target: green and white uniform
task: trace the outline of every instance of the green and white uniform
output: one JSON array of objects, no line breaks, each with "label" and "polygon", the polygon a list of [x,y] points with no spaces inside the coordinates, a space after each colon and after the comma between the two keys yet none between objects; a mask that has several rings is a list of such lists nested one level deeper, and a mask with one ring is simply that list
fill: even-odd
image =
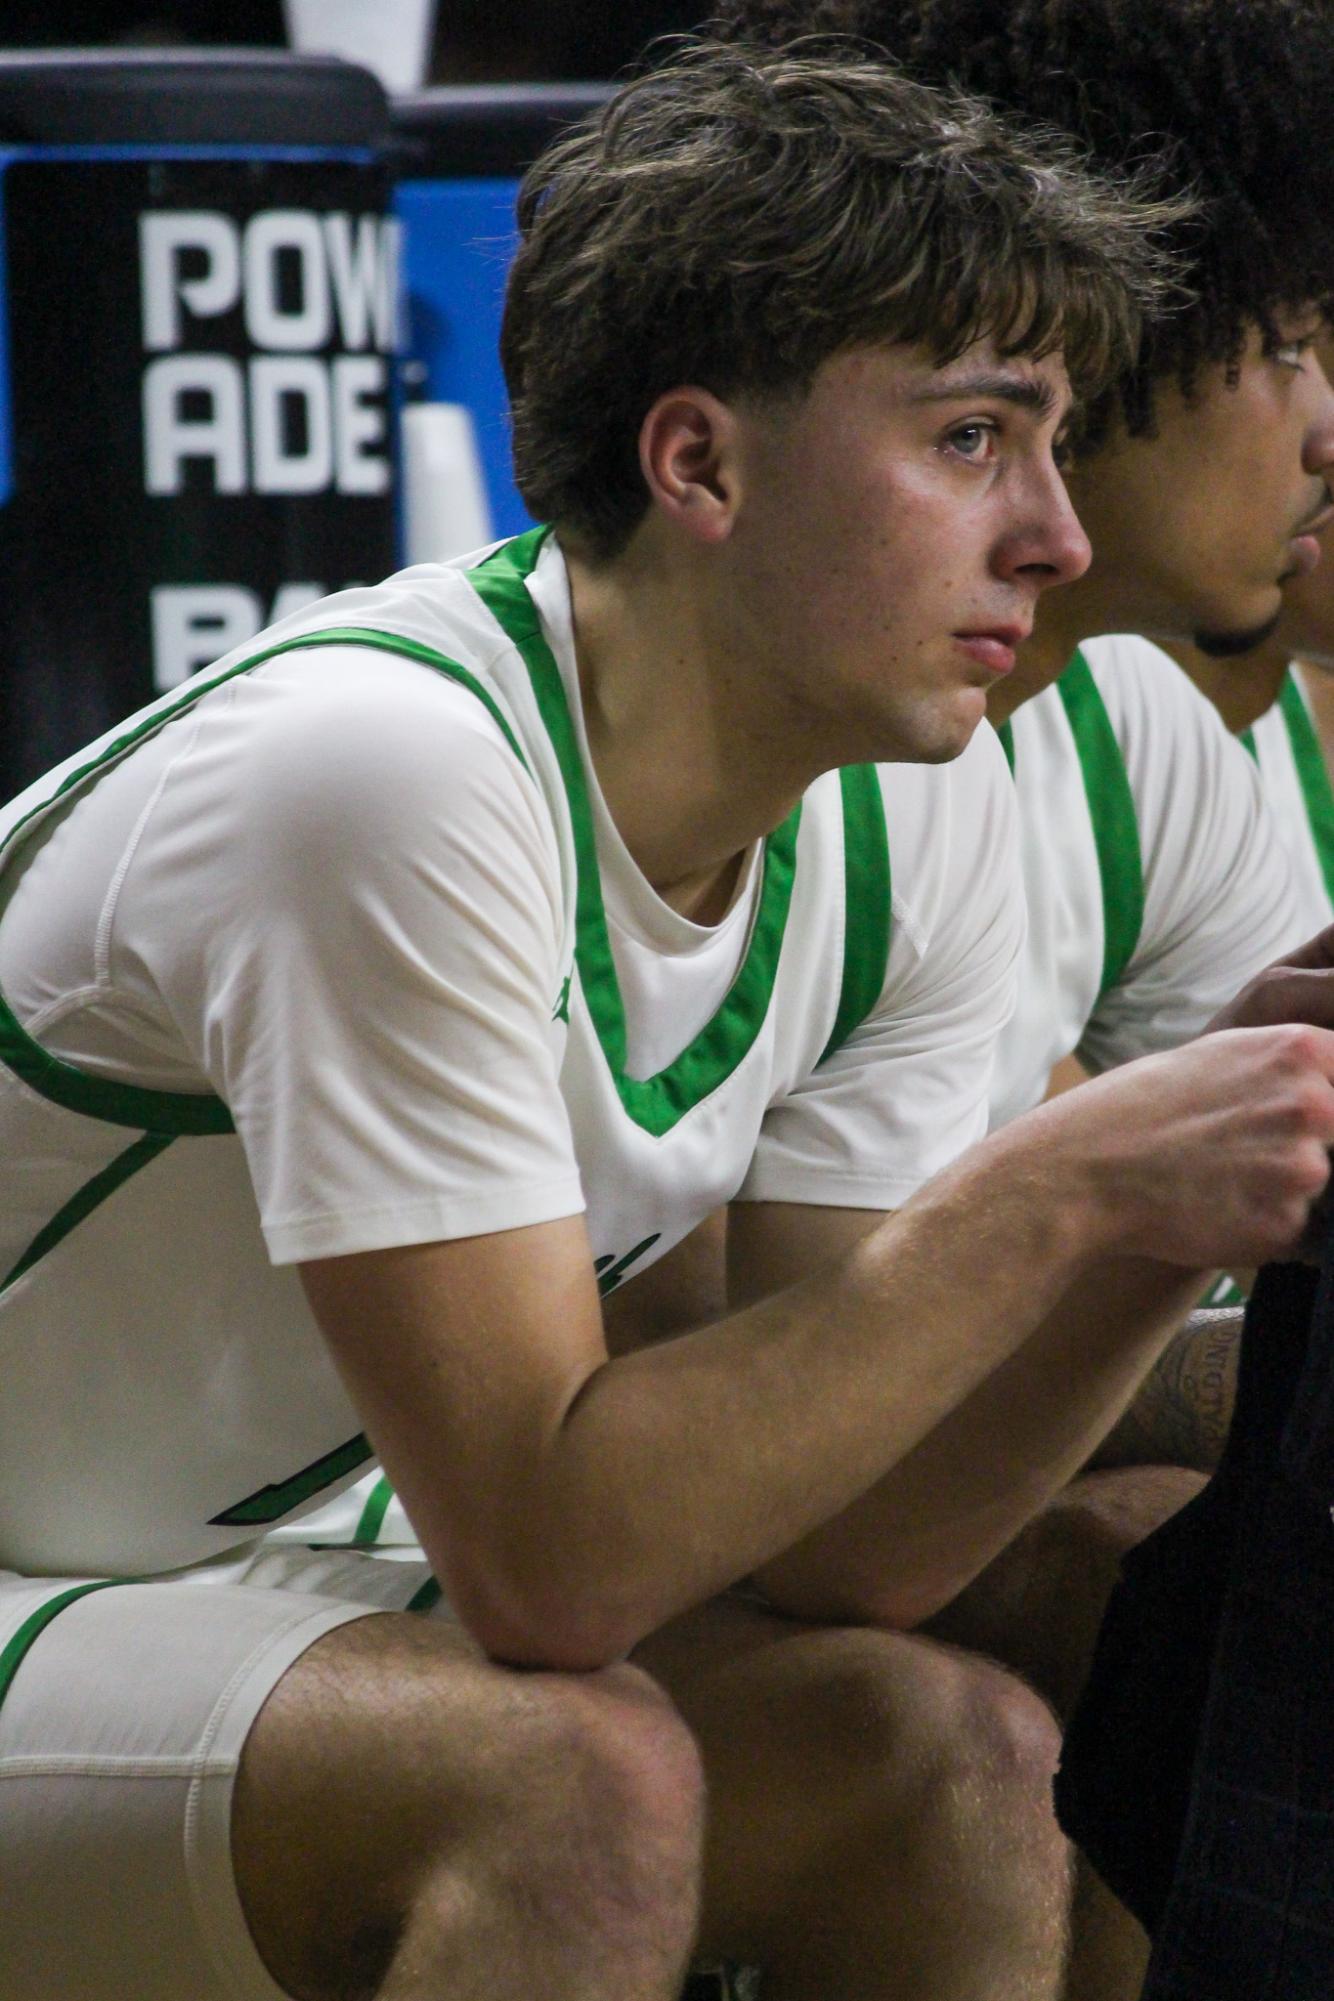
[{"label": "green and white uniform", "polygon": [[[1116,636],[1090,641],[1059,683],[1023,704],[1002,736],[1014,769],[1029,920],[1015,1012],[999,1040],[992,1119],[998,1125],[1042,1101],[1053,1064],[1075,1051],[1095,1071],[1176,1045],[1198,1032],[1252,973],[1327,920],[1285,862],[1275,823],[1310,854],[1313,829],[1323,824],[1308,803],[1317,796],[1306,756],[1299,787],[1288,727],[1274,710],[1259,727],[1259,772],[1188,679],[1162,651],[1140,638]],[[412,1529],[386,1481],[373,1474],[318,1515],[278,1535],[386,1547],[413,1545]]]},{"label": "green and white uniform", "polygon": [[1290,668],[1277,702],[1240,737],[1257,764],[1262,790],[1285,843],[1294,870],[1305,932],[1313,934],[1334,919],[1334,796],[1319,739],[1298,674]]},{"label": "green and white uniform", "polygon": [[861,767],[822,778],[747,861],[731,910],[711,929],[690,924],[655,897],[610,822],[586,754],[564,562],[537,533],[482,557],[419,569],[309,608],[184,686],[28,792],[0,817],[0,1793],[7,1854],[0,1938],[7,2001],[80,1994],[84,1971],[137,2001],[276,2001],[245,1927],[229,1869],[228,1814],[236,1763],[256,1711],[293,1658],[343,1619],[439,1600],[420,1560],[254,1545],[256,1536],[353,1479],[369,1454],[293,1270],[304,1259],[510,1229],[584,1211],[602,1289],[631,1278],[727,1199],[893,1207],[985,1130],[993,1042],[1010,1006],[1023,921],[1012,785],[989,730],[952,767]]},{"label": "green and white uniform", "polygon": [[587,1210],[592,1252],[605,1285],[647,1265],[729,1198],[893,1208],[981,1132],[993,1038],[1008,1009],[1021,919],[1006,768],[989,731],[953,767],[862,769],[821,779],[751,861],[733,911],[711,931],[689,924],[653,896],[607,820],[584,751],[564,568],[555,543],[529,536],[477,567],[428,568],[324,602],[207,672],[8,811],[0,962],[8,1015],[0,1074],[0,1355],[0,1561],[25,1572],[154,1572],[211,1557],[350,1477],[367,1453],[291,1268],[302,1259],[511,1228]]},{"label": "green and white uniform", "polygon": [[1250,976],[1308,933],[1285,849],[1263,798],[1255,764],[1174,662],[1143,638],[1115,635],[1088,642],[1059,682],[1020,707],[1003,737],[1013,761],[1029,922],[1015,1013],[1001,1036],[993,1098],[993,1123],[1001,1123],[1042,1101],[1053,1064],[1074,1052],[1094,1072],[1180,1044],[1198,1032]]}]

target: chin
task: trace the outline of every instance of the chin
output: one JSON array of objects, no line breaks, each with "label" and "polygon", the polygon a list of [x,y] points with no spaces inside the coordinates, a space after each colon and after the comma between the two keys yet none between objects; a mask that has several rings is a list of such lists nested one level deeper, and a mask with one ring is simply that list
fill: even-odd
[{"label": "chin", "polygon": [[968,747],[986,713],[984,707],[965,718],[941,719],[934,728],[914,731],[911,746],[900,750],[894,758],[885,761],[916,762],[926,764],[942,764],[957,759]]},{"label": "chin", "polygon": [[1198,650],[1210,658],[1221,659],[1235,658],[1250,653],[1268,641],[1279,624],[1281,613],[1276,609],[1268,618],[1257,623],[1224,628],[1204,627],[1193,634],[1193,641]]}]

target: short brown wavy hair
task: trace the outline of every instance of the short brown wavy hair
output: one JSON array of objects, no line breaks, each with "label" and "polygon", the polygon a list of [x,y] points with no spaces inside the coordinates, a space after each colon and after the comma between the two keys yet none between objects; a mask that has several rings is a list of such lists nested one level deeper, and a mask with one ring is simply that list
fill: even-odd
[{"label": "short brown wavy hair", "polygon": [[943,365],[985,335],[1006,355],[1063,352],[1078,396],[1095,395],[1132,362],[1144,313],[1160,311],[1173,279],[1159,243],[1189,204],[1159,202],[1147,180],[1091,177],[1064,139],[1015,128],[972,100],[910,81],[858,44],[819,37],[784,51],[692,41],[622,90],[596,119],[552,147],[530,171],[519,194],[520,247],[511,274],[500,348],[512,405],[516,481],[532,513],[570,530],[595,558],[622,550],[648,506],[637,454],[641,420],[660,393],[687,382],[720,394],[801,395],[830,356],[864,344],[920,343]]},{"label": "short brown wavy hair", "polygon": [[891,63],[924,83],[975,91],[1002,114],[1045,123],[1071,136],[1099,171],[1116,173],[1152,149],[1163,156],[1163,185],[1190,192],[1197,207],[1173,231],[1169,241],[1192,297],[1190,309],[1150,323],[1132,369],[1085,413],[1080,444],[1094,446],[1120,422],[1131,436],[1153,432],[1156,383],[1173,380],[1189,396],[1203,370],[1222,362],[1234,379],[1250,330],[1258,325],[1271,350],[1283,340],[1282,315],[1314,305],[1329,321],[1334,315],[1334,150],[1329,123],[1334,96],[1334,11],[1329,0],[716,0],[715,32],[742,45],[799,46],[810,29],[867,37]]}]

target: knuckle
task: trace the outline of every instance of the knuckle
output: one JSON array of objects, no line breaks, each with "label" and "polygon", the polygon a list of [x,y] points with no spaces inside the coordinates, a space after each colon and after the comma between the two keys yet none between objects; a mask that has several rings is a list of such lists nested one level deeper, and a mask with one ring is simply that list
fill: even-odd
[{"label": "knuckle", "polygon": [[1300,1134],[1318,1135],[1325,1130],[1329,1122],[1329,1092],[1320,1078],[1304,1075],[1295,1080],[1292,1089],[1292,1117],[1294,1126]]},{"label": "knuckle", "polygon": [[1305,1024],[1287,1023],[1279,1026],[1272,1032],[1276,1054],[1281,1068],[1288,1073],[1304,1072],[1313,1068],[1317,1061],[1317,1045],[1315,1031]]}]

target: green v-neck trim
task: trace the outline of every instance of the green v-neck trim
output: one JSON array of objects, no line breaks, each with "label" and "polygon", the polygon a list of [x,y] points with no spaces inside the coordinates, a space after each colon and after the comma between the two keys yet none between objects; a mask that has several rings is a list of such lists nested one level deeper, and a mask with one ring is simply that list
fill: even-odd
[{"label": "green v-neck trim", "polygon": [[[0,1062],[40,1096],[65,1108],[105,1123],[138,1129],[147,1136],[197,1136],[229,1134],[236,1130],[230,1111],[220,1098],[210,1093],[181,1093],[120,1083],[85,1071],[51,1054],[27,1031],[0,992]],[[482,703],[525,770],[529,768],[510,721],[481,681],[461,665],[420,642],[371,628],[331,627],[290,637],[249,656],[199,685],[188,688],[177,702],[158,710],[113,739],[104,750],[69,773],[59,786],[19,819],[0,843],[0,861],[9,854],[25,829],[84,784],[190,708],[213,689],[283,653],[345,643],[397,654],[420,662],[463,686]]]},{"label": "green v-neck trim", "polygon": [[1291,669],[1286,676],[1279,695],[1279,706],[1288,736],[1308,821],[1327,894],[1334,902],[1334,795],[1317,732]]},{"label": "green v-neck trim", "polygon": [[771,1001],[794,886],[800,803],[764,843],[759,901],[745,957],[718,1010],[673,1062],[650,1079],[636,1080],[626,1074],[626,1028],[624,1008],[608,935],[590,802],[581,754],[561,676],[526,585],[548,530],[535,529],[502,546],[468,575],[476,592],[518,649],[527,669],[537,706],[559,766],[569,812],[577,870],[575,954],[581,989],[615,1088],[628,1117],[656,1138],[665,1134],[736,1071],[755,1042]]}]

